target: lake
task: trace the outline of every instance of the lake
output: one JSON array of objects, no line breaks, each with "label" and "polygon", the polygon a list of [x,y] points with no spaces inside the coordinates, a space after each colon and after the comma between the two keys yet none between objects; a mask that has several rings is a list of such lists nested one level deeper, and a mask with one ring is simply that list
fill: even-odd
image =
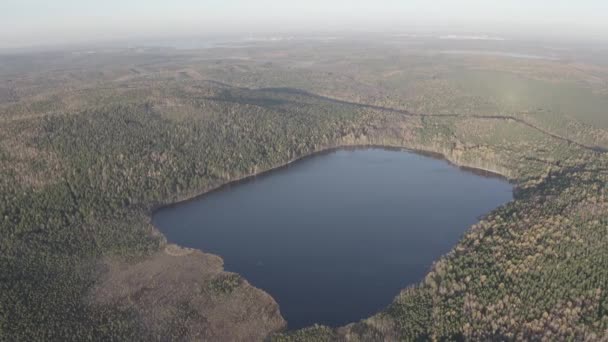
[{"label": "lake", "polygon": [[286,167],[224,187],[196,199],[158,210],[153,216],[153,222],[166,236],[169,241],[185,247],[196,248],[223,257],[226,271],[239,273],[253,285],[266,291],[279,303],[282,314],[292,330],[316,323],[337,326],[365,318],[385,308],[402,289],[422,281],[433,262],[452,249],[465,231],[483,215],[512,199],[512,186],[502,178],[481,176],[458,168],[445,161],[404,151],[372,148],[341,150],[319,154],[293,163]]}]

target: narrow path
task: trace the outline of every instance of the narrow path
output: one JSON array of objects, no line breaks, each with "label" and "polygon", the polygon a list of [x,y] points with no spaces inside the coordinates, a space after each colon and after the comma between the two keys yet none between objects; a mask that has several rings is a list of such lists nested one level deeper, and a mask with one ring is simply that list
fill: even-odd
[{"label": "narrow path", "polygon": [[[517,117],[509,115],[477,115],[450,113],[446,114],[427,114],[413,113],[406,110],[383,106],[369,104],[349,101],[313,93],[307,91],[294,88],[281,87],[273,88],[258,88],[236,87],[223,82],[209,79],[200,79],[199,81],[235,89],[239,89],[257,92],[267,92],[272,91],[305,96],[334,103],[370,109],[385,111],[413,117],[455,117],[479,119],[485,119],[511,121],[519,123],[556,139],[561,140],[581,148],[589,150],[596,153],[608,153],[608,148],[597,146],[589,146],[549,131]],[[51,112],[34,114],[11,117],[0,117],[0,122],[8,122],[41,117],[54,114]],[[90,91],[94,89],[114,89],[111,87],[98,87],[96,88],[86,88],[74,90],[73,92],[81,92]],[[128,85],[122,88],[129,89],[141,88],[141,85]],[[226,99],[214,98],[216,100],[231,102]]]},{"label": "narrow path", "polygon": [[589,146],[559,135],[542,128],[517,117],[508,115],[477,115],[450,113],[448,114],[427,114],[413,113],[406,110],[382,106],[347,101],[326,96],[320,95],[297,89],[285,88],[262,88],[257,91],[280,91],[307,96],[335,103],[354,106],[358,107],[391,112],[413,117],[455,117],[479,119],[485,119],[509,121],[513,121],[521,124],[538,131],[544,134],[577,146],[597,153],[607,153],[608,149],[598,146]]}]

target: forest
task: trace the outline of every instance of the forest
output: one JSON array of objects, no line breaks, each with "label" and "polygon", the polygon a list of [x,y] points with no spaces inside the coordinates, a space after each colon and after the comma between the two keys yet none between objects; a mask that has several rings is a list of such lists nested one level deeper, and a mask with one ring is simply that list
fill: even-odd
[{"label": "forest", "polygon": [[[269,339],[274,341],[337,340],[599,340],[608,336],[608,122],[599,85],[567,83],[564,78],[586,79],[580,66],[574,76],[552,62],[530,61],[536,71],[523,80],[524,62],[483,58],[472,71],[469,57],[440,63],[413,56],[392,61],[403,73],[390,74],[371,49],[347,65],[335,66],[334,51],[312,57],[317,63],[307,70],[299,59],[312,58],[295,49],[290,60],[269,57],[267,49],[247,49],[253,60],[214,61],[216,51],[206,51],[210,60],[201,61],[193,56],[172,57],[171,52],[124,53],[94,60],[49,56],[48,71],[29,74],[27,58],[2,61],[13,67],[0,71],[0,340],[158,340]],[[340,328],[318,326],[287,332],[276,303],[260,294],[236,274],[218,271],[195,281],[191,290],[173,298],[147,282],[155,265],[172,248],[149,221],[153,209],[198,195],[230,181],[271,169],[316,152],[346,146],[392,146],[439,154],[456,165],[492,171],[508,178],[516,187],[514,201],[487,214],[471,227],[451,252],[438,260],[420,284],[403,290],[390,306],[370,318]],[[565,106],[541,104],[543,96],[527,96],[516,103],[497,97],[498,89],[478,87],[489,73],[501,73],[504,83],[527,82],[528,89],[537,92],[578,90],[583,108],[580,116]],[[119,269],[137,268],[141,278],[122,288]],[[204,273],[207,264],[221,267],[213,256],[201,253],[192,268]],[[249,311],[231,303],[247,298]],[[182,278],[190,268],[172,264]],[[72,72],[54,67],[67,64],[77,65]],[[351,79],[349,66],[357,65],[359,74]],[[608,73],[598,67],[591,72],[604,78]],[[340,47],[340,53],[358,51],[355,47]],[[193,305],[191,295],[207,305]],[[370,79],[376,74],[386,75],[384,79]],[[266,325],[256,325],[261,316]]]}]

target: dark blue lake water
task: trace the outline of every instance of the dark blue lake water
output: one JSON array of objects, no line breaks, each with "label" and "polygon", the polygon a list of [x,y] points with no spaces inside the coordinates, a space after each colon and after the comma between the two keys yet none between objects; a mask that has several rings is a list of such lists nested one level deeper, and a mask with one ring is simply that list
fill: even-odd
[{"label": "dark blue lake water", "polygon": [[299,328],[316,323],[337,326],[367,317],[386,307],[401,289],[421,281],[434,261],[452,249],[464,232],[484,214],[512,199],[512,186],[505,180],[477,175],[453,166],[444,161],[404,151],[377,149],[337,150],[307,158],[275,171],[210,193],[197,199],[159,210],[153,215],[153,222],[167,237],[170,242],[219,255],[224,259],[226,270],[239,273],[255,286],[264,290],[276,299],[290,328]]}]

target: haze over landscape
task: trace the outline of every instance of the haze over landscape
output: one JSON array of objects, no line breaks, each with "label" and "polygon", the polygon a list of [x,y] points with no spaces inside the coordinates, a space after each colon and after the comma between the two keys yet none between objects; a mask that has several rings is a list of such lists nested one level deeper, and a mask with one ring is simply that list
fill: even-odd
[{"label": "haze over landscape", "polygon": [[233,0],[183,1],[3,0],[0,7],[0,341],[447,341],[608,341],[608,20],[608,2],[591,0],[431,1],[325,1]]},{"label": "haze over landscape", "polygon": [[243,0],[180,0],[169,2],[158,0],[106,1],[84,0],[80,1],[66,0],[47,1],[43,0],[4,0],[0,6],[0,48],[60,44],[83,43],[117,40],[122,41],[166,37],[202,35],[254,35],[301,34],[337,32],[352,33],[369,31],[423,33],[484,34],[533,39],[543,38],[607,42],[608,22],[604,19],[608,10],[608,2],[597,0],[570,1],[566,0],[504,1],[465,0],[461,1],[439,0],[432,1],[414,0],[405,1],[393,0],[374,1],[370,0],[298,1],[266,0],[253,1]]}]

